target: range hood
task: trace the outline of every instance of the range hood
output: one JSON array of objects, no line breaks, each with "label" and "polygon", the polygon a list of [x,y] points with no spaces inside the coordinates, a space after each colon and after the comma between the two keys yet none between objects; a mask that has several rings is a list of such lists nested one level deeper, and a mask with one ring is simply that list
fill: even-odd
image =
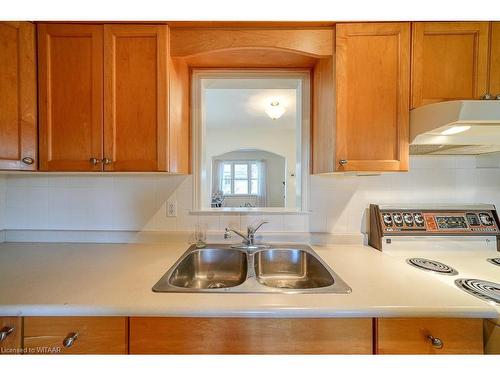
[{"label": "range hood", "polygon": [[475,155],[500,151],[500,100],[457,100],[426,105],[410,111],[410,154],[419,155],[427,154],[434,155]]}]

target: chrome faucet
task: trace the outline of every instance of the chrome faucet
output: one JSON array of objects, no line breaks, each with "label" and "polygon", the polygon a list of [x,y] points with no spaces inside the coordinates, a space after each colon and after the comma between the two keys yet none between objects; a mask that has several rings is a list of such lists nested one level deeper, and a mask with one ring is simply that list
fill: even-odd
[{"label": "chrome faucet", "polygon": [[258,224],[254,225],[249,225],[247,228],[247,235],[233,228],[225,228],[224,240],[231,238],[231,232],[235,233],[243,239],[242,244],[234,245],[231,247],[244,248],[264,248],[268,246],[262,245],[257,245],[254,243],[255,237],[256,232],[260,227],[269,222],[262,220]]}]

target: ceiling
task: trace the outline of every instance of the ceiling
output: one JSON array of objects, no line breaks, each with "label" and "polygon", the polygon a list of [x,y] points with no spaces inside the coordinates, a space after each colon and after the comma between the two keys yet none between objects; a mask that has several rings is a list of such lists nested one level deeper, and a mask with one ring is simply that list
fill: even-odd
[{"label": "ceiling", "polygon": [[[267,129],[283,130],[296,128],[296,103],[298,98],[297,89],[299,81],[295,79],[203,79],[203,99],[204,121],[206,128],[219,129]],[[284,115],[278,119],[273,120],[266,114],[265,109],[274,99],[286,108]]]}]

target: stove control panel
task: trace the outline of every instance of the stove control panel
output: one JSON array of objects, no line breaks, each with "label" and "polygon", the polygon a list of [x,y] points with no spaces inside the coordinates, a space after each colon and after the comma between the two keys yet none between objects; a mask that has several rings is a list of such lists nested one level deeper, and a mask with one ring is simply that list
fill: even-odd
[{"label": "stove control panel", "polygon": [[[500,220],[494,205],[481,204],[471,205],[419,205],[414,206],[394,205],[379,205],[371,204],[370,209],[370,226],[368,242],[374,248],[382,250],[384,246],[395,246],[390,244],[395,243],[397,237],[421,237],[426,241],[428,237],[449,236],[459,237],[472,236],[496,236],[497,249],[500,253]],[[396,241],[401,244],[406,241]]]},{"label": "stove control panel", "polygon": [[500,234],[498,223],[492,211],[476,210],[453,211],[449,210],[429,210],[387,209],[383,209],[379,211],[381,225],[383,232],[387,234],[404,233],[453,234],[475,234],[496,235]]}]

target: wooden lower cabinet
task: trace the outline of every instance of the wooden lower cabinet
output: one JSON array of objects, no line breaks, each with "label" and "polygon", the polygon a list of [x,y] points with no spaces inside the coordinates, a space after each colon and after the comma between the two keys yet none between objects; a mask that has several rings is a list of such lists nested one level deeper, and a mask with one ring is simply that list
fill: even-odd
[{"label": "wooden lower cabinet", "polygon": [[0,354],[18,354],[21,352],[22,344],[22,317],[0,317]]},{"label": "wooden lower cabinet", "polygon": [[484,320],[483,333],[484,331],[484,350],[485,354],[500,354],[500,325],[497,325],[498,322],[494,322],[489,320]]},{"label": "wooden lower cabinet", "polygon": [[0,343],[0,354],[183,354],[484,354],[500,354],[500,327],[490,320],[463,318],[297,318],[293,319],[277,318],[218,318],[116,317],[0,317],[0,331],[10,331]]},{"label": "wooden lower cabinet", "polygon": [[124,317],[24,317],[24,353],[29,354],[128,354],[128,318]]},{"label": "wooden lower cabinet", "polygon": [[129,342],[130,354],[372,354],[372,319],[309,319],[245,318],[170,318],[132,317],[130,321],[130,335]]},{"label": "wooden lower cabinet", "polygon": [[[434,318],[423,319],[417,318],[403,319],[395,318],[375,319],[375,331],[377,336],[376,343],[376,354],[483,354],[483,319],[468,319],[452,318],[448,319]],[[434,337],[434,344],[432,340]]]}]

